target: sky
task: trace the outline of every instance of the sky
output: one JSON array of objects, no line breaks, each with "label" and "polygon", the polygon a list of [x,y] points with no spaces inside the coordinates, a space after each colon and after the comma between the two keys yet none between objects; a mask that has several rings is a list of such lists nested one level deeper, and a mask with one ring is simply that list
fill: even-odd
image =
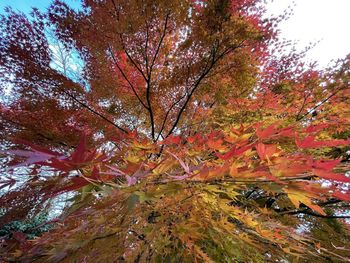
[{"label": "sky", "polygon": [[[16,10],[17,10],[21,11],[25,13],[29,13],[30,12],[32,7],[35,7],[41,10],[46,10],[49,6],[52,1],[50,0],[0,0],[0,11],[3,12],[4,8],[4,7],[9,6]],[[79,0],[65,0],[63,1],[74,7],[79,7]]]},{"label": "sky", "polygon": [[289,5],[293,5],[294,13],[289,20],[283,22],[280,26],[281,33],[283,37],[289,40],[298,40],[297,48],[301,49],[306,46],[311,42],[320,42],[307,54],[307,59],[317,61],[321,67],[325,67],[333,59],[343,58],[350,53],[350,0],[275,0],[269,7],[268,12],[274,14],[281,14]]},{"label": "sky", "polygon": [[[290,5],[294,6],[294,15],[288,20],[283,22],[280,26],[281,33],[283,37],[289,40],[298,40],[297,48],[301,50],[311,42],[319,42],[316,47],[309,51],[307,58],[310,61],[317,61],[320,67],[325,67],[331,60],[345,57],[350,51],[350,13],[350,0],[276,0],[268,5],[268,14],[280,14]],[[0,0],[0,12],[2,12],[5,6],[10,6],[15,9],[22,11],[26,13],[29,13],[32,5],[44,11],[49,5],[51,0]],[[79,0],[64,0],[75,8],[79,6]]]}]

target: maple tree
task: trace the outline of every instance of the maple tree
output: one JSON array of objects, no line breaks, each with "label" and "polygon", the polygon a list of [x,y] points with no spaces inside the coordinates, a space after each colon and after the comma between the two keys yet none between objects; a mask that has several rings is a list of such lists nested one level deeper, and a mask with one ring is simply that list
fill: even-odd
[{"label": "maple tree", "polygon": [[[190,1],[84,0],[80,11],[71,9],[63,1],[55,0],[46,14],[34,9],[30,18],[9,9],[1,19],[0,52],[1,82],[11,86],[11,99],[1,101],[2,176],[0,182],[2,207],[0,223],[2,227],[52,211],[58,198],[64,198],[66,206],[60,215],[34,227],[50,226],[51,230],[34,239],[23,230],[7,231],[1,242],[2,260],[50,262],[254,262],[301,260],[307,262],[350,261],[349,227],[346,221],[350,196],[346,157],[350,142],[350,121],[349,56],[326,71],[302,64],[303,53],[285,52],[285,43],[279,41],[276,26],[284,16],[268,19],[264,18],[264,5],[260,0]],[[82,69],[75,72],[66,61],[82,64]]]}]

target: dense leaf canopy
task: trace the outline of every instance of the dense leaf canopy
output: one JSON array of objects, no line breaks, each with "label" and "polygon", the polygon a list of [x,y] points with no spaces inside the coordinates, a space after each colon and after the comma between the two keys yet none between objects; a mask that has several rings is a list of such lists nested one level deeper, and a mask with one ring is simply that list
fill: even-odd
[{"label": "dense leaf canopy", "polygon": [[[82,0],[82,9],[74,10],[61,1],[55,0],[45,14],[34,9],[30,17],[9,9],[0,22],[0,72],[2,87],[0,110],[1,122],[1,163],[0,260],[31,262],[295,262],[350,262],[349,207],[350,197],[347,154],[350,149],[350,58],[344,58],[325,71],[302,63],[303,53],[297,53],[288,43],[279,40],[276,25],[287,16],[265,18],[264,2],[259,0]],[[14,222],[36,222],[42,220],[31,227],[13,228]],[[64,207],[56,208],[63,201]]]}]

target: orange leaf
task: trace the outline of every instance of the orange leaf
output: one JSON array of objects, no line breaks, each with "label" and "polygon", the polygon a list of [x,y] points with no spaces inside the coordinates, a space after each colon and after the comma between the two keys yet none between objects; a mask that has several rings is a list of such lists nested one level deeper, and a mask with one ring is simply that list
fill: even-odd
[{"label": "orange leaf", "polygon": [[274,154],[278,153],[277,150],[277,146],[275,145],[268,145],[260,143],[256,145],[256,148],[257,152],[261,160],[267,160],[271,158]]},{"label": "orange leaf", "polygon": [[226,149],[226,147],[222,145],[223,141],[224,140],[219,139],[217,140],[208,140],[207,144],[210,149],[218,150],[222,150]]},{"label": "orange leaf", "polygon": [[237,177],[238,173],[238,169],[236,164],[232,164],[230,168],[230,175],[233,177]]},{"label": "orange leaf", "polygon": [[322,209],[321,207],[313,203],[310,197],[306,196],[308,195],[308,193],[303,191],[286,188],[283,191],[287,193],[288,197],[295,207],[298,208],[301,203],[305,204],[305,205],[322,215],[326,215],[326,214]]}]

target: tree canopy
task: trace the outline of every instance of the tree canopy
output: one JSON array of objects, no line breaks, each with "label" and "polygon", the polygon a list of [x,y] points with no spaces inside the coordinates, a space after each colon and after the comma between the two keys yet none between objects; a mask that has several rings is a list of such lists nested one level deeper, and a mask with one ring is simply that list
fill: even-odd
[{"label": "tree canopy", "polygon": [[[349,206],[350,198],[348,167],[350,144],[350,57],[345,58],[324,71],[303,63],[304,52],[296,52],[288,43],[279,39],[277,26],[289,13],[266,19],[264,0],[81,0],[81,10],[73,10],[61,0],[55,0],[46,13],[34,9],[30,17],[9,9],[0,19],[0,72],[2,87],[0,106],[1,125],[0,138],[2,151],[0,184],[2,207],[0,211],[1,260],[31,262],[296,262],[350,262]],[[12,231],[14,222],[29,222],[30,227],[21,227]],[[32,236],[33,229],[44,229],[37,238]],[[58,202],[64,202],[64,207],[56,215]]]}]

